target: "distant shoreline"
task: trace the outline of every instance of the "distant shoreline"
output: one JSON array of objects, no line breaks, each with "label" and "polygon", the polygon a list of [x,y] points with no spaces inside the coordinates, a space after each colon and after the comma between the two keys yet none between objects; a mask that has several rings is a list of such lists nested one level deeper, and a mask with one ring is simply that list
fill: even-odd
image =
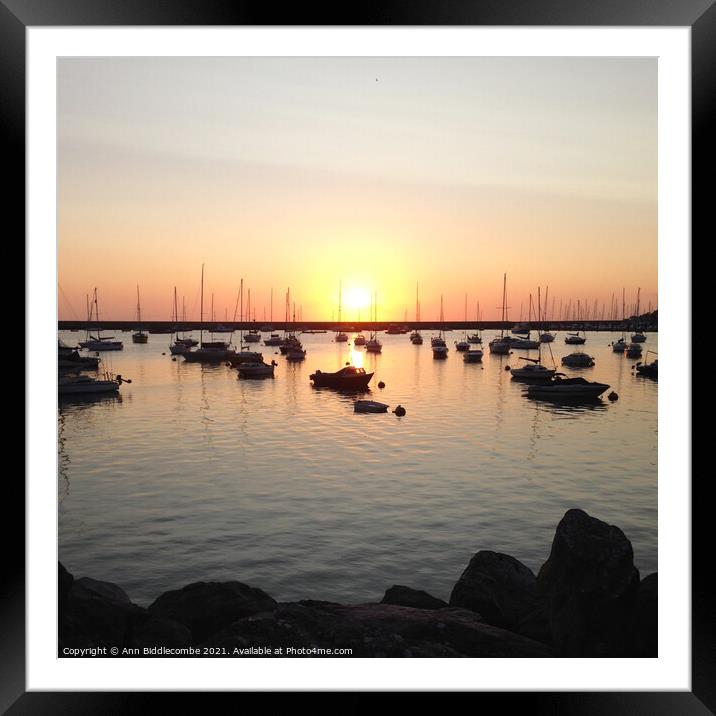
[{"label": "distant shoreline", "polygon": [[[366,321],[349,322],[319,321],[276,322],[270,323],[224,321],[215,323],[215,328],[230,328],[234,330],[260,330],[265,326],[270,326],[270,330],[277,331],[291,330],[295,331],[318,330],[330,331],[335,329],[368,331],[372,330],[383,331],[392,326],[404,327],[411,330],[510,330],[519,325],[527,327],[534,331],[543,330],[564,330],[611,331],[634,330],[638,328],[647,332],[658,332],[658,326],[637,326],[635,320],[631,319],[624,322],[607,320],[595,320],[587,322],[563,321],[550,321],[546,323],[486,321],[446,321],[442,324],[426,321],[399,321],[374,323]],[[187,321],[175,326],[170,321],[118,321],[104,320],[98,322],[59,320],[57,330],[129,330],[141,328],[148,330],[171,330],[173,326],[180,331],[197,331],[203,328],[200,321]],[[203,329],[211,333],[211,326],[204,322]]]}]

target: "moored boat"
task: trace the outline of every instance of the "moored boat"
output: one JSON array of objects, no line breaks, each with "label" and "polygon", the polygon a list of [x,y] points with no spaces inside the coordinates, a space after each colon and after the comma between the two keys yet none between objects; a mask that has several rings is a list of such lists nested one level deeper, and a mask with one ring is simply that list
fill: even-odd
[{"label": "moored boat", "polygon": [[387,412],[389,405],[377,401],[367,400],[356,400],[354,403],[354,411],[361,413],[383,413]]},{"label": "moored boat", "polygon": [[576,352],[563,357],[562,356],[561,363],[570,367],[591,367],[595,365],[594,358],[583,352]]},{"label": "moored boat", "polygon": [[270,364],[268,364],[262,361],[250,361],[239,363],[237,367],[237,371],[240,378],[273,377],[276,364],[276,362],[272,360]]},{"label": "moored boat", "polygon": [[564,378],[556,375],[551,381],[540,384],[528,385],[527,392],[528,397],[538,397],[568,399],[571,398],[596,398],[606,391],[610,386],[606,384],[588,381],[581,377],[573,378]]},{"label": "moored boat", "polygon": [[348,365],[338,371],[331,373],[318,370],[310,375],[310,379],[315,387],[329,387],[344,390],[367,390],[368,384],[375,373],[366,373],[364,368]]}]

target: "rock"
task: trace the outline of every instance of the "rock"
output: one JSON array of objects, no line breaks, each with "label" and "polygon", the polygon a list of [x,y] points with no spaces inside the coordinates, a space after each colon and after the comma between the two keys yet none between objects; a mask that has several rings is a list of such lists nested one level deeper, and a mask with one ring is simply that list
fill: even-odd
[{"label": "rock", "polygon": [[147,614],[133,621],[131,632],[127,640],[127,646],[138,648],[157,646],[176,647],[183,647],[190,646],[192,642],[192,636],[190,630],[185,626],[176,621]]},{"label": "rock", "polygon": [[394,585],[386,591],[381,603],[424,609],[440,609],[448,606],[448,604],[442,600],[434,597],[426,592],[421,590],[417,590],[401,585]]},{"label": "rock", "polygon": [[96,595],[100,596],[108,600],[124,604],[130,604],[130,600],[126,593],[117,585],[110,582],[99,581],[86,577],[75,580],[75,584],[79,585]]},{"label": "rock", "polygon": [[194,643],[202,642],[210,635],[228,626],[234,621],[260,612],[273,610],[276,606],[276,602],[262,590],[236,581],[228,582],[199,582],[188,585],[181,589],[165,592],[148,607],[151,614],[176,621],[184,625],[191,631]]},{"label": "rock", "polygon": [[545,644],[552,645],[552,636],[549,618],[544,606],[541,604],[536,609],[523,617],[511,628],[514,632]]},{"label": "rock", "polygon": [[229,650],[254,646],[304,648],[308,650],[303,656],[326,656],[326,653],[311,653],[311,648],[324,649],[350,648],[354,657],[550,657],[552,650],[545,645],[487,624],[476,613],[463,609],[446,607],[440,610],[419,609],[387,604],[343,605],[289,603],[279,605],[275,611],[238,620],[221,632],[206,640],[201,646],[223,647]]},{"label": "rock", "polygon": [[58,601],[60,605],[63,605],[71,588],[75,578],[70,574],[62,564],[63,563],[58,562]]},{"label": "rock", "polygon": [[462,607],[479,613],[487,623],[510,629],[537,608],[536,577],[529,568],[511,556],[496,552],[483,550],[475,554],[453,589],[450,598],[450,606]]},{"label": "rock", "polygon": [[636,634],[636,655],[642,657],[658,657],[658,573],[652,573],[640,581],[636,610],[636,622],[635,626]]},{"label": "rock", "polygon": [[639,574],[634,566],[632,546],[621,530],[588,515],[583,510],[571,509],[564,515],[557,528],[549,557],[540,570],[537,581],[538,595],[544,598],[556,654],[562,656],[616,657],[634,655],[634,610],[639,589]]},{"label": "rock", "polygon": [[132,622],[135,618],[144,614],[145,610],[131,603],[121,588],[108,582],[100,582],[86,578],[74,580],[66,596],[59,615],[59,635],[60,649],[67,647],[117,646],[121,648],[125,644]]}]

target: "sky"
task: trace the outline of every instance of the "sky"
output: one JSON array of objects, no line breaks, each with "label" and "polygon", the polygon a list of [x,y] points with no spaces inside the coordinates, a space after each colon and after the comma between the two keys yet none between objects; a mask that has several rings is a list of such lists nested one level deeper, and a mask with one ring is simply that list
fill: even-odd
[{"label": "sky", "polygon": [[529,299],[549,288],[548,314],[576,304],[611,308],[613,295],[620,315],[623,287],[629,309],[641,288],[641,308],[657,305],[657,61],[653,58],[316,57],[132,58],[63,58],[58,61],[58,318],[84,319],[86,296],[97,288],[102,319],[131,320],[135,315],[139,285],[143,320],[170,319],[175,288],[189,320],[199,320],[201,266],[205,265],[204,318],[209,321],[212,298],[216,320],[233,319],[241,278],[258,321],[270,320],[273,288],[273,320],[283,321],[286,289],[304,320],[337,320],[341,285],[344,320],[369,319],[374,295],[378,320],[415,319],[417,283],[422,320],[438,320],[442,295],[446,320],[463,320],[467,295],[468,318],[496,319],[501,315],[503,274],[507,273],[507,302],[510,319],[528,318]]}]

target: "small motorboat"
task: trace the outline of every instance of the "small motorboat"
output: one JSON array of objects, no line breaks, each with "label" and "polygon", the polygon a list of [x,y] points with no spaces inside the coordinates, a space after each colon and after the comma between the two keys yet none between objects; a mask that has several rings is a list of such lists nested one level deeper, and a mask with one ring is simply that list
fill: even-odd
[{"label": "small motorboat", "polygon": [[527,349],[527,350],[539,348],[541,342],[526,338],[516,338],[508,336],[504,337],[504,341],[510,344],[511,348],[518,349]]},{"label": "small motorboat", "polygon": [[245,362],[238,364],[237,371],[240,378],[254,378],[273,377],[276,363],[273,359],[269,365],[263,361]]},{"label": "small motorboat", "polygon": [[446,345],[432,345],[433,359],[447,359],[449,350]]},{"label": "small motorboat", "polygon": [[627,344],[623,336],[616,341],[611,344],[613,352],[618,353],[624,353],[627,348]]},{"label": "small motorboat", "polygon": [[361,333],[360,333],[355,337],[353,342],[354,346],[365,346],[366,344],[366,340],[365,336]]},{"label": "small motorboat", "polygon": [[637,363],[634,367],[636,371],[639,375],[657,380],[658,378],[658,359],[656,359],[649,363]]},{"label": "small motorboat", "polygon": [[169,351],[171,355],[183,355],[191,350],[191,346],[189,346],[183,343],[176,342],[170,346]]},{"label": "small motorboat", "polygon": [[181,354],[186,362],[211,363],[217,363],[229,361],[236,355],[235,349],[228,344],[222,341],[202,343],[200,347]]},{"label": "small motorboat", "polygon": [[280,346],[280,350],[281,354],[286,355],[289,349],[295,349],[302,350],[302,344],[298,338],[294,335],[289,335],[281,342]]},{"label": "small motorboat", "polygon": [[92,370],[97,369],[100,361],[100,357],[85,356],[81,356],[76,348],[68,346],[60,340],[58,342],[58,369],[67,369]]},{"label": "small motorboat", "polygon": [[123,350],[123,343],[120,341],[114,341],[110,339],[113,337],[90,337],[92,338],[79,344],[81,348],[83,348],[89,351],[112,351]]},{"label": "small motorboat", "polygon": [[386,404],[370,400],[358,400],[354,402],[354,411],[360,413],[386,413],[389,406]]},{"label": "small motorboat", "polygon": [[242,351],[237,351],[227,359],[229,364],[233,367],[240,366],[244,364],[263,364],[263,353],[252,351],[240,350]]},{"label": "small motorboat", "polygon": [[283,340],[278,333],[271,333],[269,338],[264,340],[264,346],[282,346]]},{"label": "small motorboat", "polygon": [[344,390],[366,390],[369,382],[375,373],[366,373],[365,368],[348,365],[338,371],[333,373],[318,371],[310,375],[310,379],[315,387],[329,387]]},{"label": "small motorboat", "polygon": [[583,345],[586,341],[586,337],[578,334],[580,333],[570,333],[565,336],[565,343],[571,345]]},{"label": "small motorboat", "polygon": [[463,353],[463,361],[466,363],[478,363],[482,361],[483,353],[482,349],[470,349]]},{"label": "small motorboat", "polygon": [[565,356],[561,360],[561,364],[571,367],[591,367],[595,365],[594,358],[583,352],[576,352]]},{"label": "small motorboat", "polygon": [[104,379],[98,379],[83,375],[69,375],[58,378],[58,392],[59,396],[70,395],[109,393],[117,393],[122,382],[130,382],[132,381],[122,379],[121,375],[117,375],[116,378],[107,375]]},{"label": "small motorboat", "polygon": [[510,341],[504,340],[504,337],[498,337],[489,342],[488,346],[491,354],[505,355],[510,353],[512,345]]},{"label": "small motorboat", "polygon": [[289,347],[285,354],[286,360],[293,362],[304,361],[306,354],[306,350],[299,347],[293,346]]},{"label": "small motorboat", "polygon": [[553,334],[549,332],[544,332],[539,335],[539,338],[540,342],[544,343],[553,342],[555,339],[555,334]]},{"label": "small motorboat", "polygon": [[573,378],[564,378],[556,375],[551,381],[539,384],[530,385],[527,389],[527,396],[532,397],[568,399],[573,398],[597,398],[609,388],[609,385],[596,382],[590,382],[581,377]]},{"label": "small motorboat", "polygon": [[550,380],[556,373],[556,368],[548,368],[539,363],[538,359],[520,358],[528,362],[527,364],[518,368],[512,368],[510,372],[513,377],[518,379],[537,380]]}]

